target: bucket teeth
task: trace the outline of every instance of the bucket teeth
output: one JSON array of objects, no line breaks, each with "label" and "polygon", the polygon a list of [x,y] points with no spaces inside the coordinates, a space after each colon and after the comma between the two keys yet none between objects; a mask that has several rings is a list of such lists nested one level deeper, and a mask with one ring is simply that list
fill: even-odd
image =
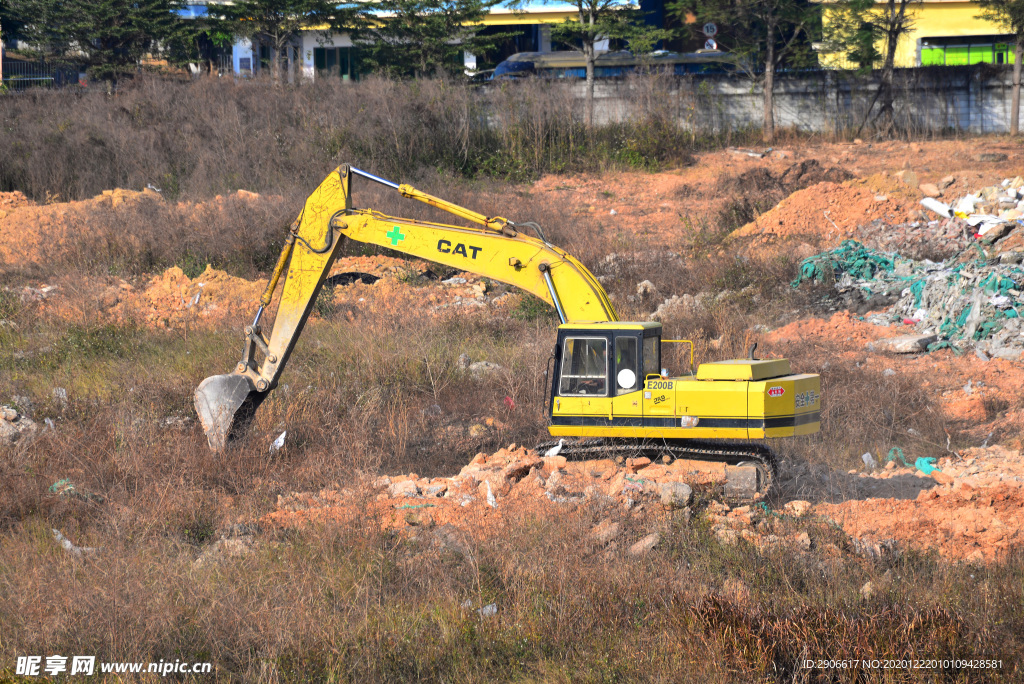
[{"label": "bucket teeth", "polygon": [[236,374],[215,375],[204,380],[195,391],[194,401],[197,414],[207,436],[210,448],[216,452],[222,451],[235,433],[240,431],[251,421],[256,409],[266,396],[266,392],[259,392],[247,376]]}]

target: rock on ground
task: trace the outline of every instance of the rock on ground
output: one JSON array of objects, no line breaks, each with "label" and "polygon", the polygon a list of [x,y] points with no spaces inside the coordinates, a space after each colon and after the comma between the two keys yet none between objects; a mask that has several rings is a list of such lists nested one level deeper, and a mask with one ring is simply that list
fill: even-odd
[{"label": "rock on ground", "polygon": [[637,556],[645,554],[657,546],[661,539],[660,533],[656,532],[653,532],[632,545],[629,550],[629,554],[633,556]]},{"label": "rock on ground", "polygon": [[939,338],[935,335],[905,335],[897,337],[879,340],[868,344],[870,350],[902,354],[917,353],[927,351],[928,345],[934,342]]},{"label": "rock on ground", "polygon": [[621,528],[620,524],[609,519],[605,519],[591,530],[590,537],[599,544],[606,544],[610,542],[620,534]]},{"label": "rock on ground", "polygon": [[502,370],[502,367],[498,364],[487,361],[479,361],[471,363],[468,367],[468,371],[475,376],[479,377],[493,373]]},{"label": "rock on ground", "polygon": [[38,430],[37,424],[26,416],[19,413],[11,407],[5,405],[0,407],[0,444],[12,445],[24,438],[33,436]]},{"label": "rock on ground", "polygon": [[683,508],[689,505],[692,499],[692,490],[690,486],[685,483],[679,482],[668,482],[661,485],[661,500],[662,504],[670,508]]}]

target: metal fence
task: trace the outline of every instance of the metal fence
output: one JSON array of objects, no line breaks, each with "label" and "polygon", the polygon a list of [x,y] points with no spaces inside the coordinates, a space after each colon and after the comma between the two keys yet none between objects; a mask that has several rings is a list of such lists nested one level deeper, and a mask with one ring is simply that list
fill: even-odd
[{"label": "metal fence", "polygon": [[19,60],[4,59],[3,64],[2,83],[8,89],[14,91],[20,91],[32,88],[50,88],[73,84],[77,84],[79,80],[78,69],[74,67],[53,65],[45,62],[31,62]]}]

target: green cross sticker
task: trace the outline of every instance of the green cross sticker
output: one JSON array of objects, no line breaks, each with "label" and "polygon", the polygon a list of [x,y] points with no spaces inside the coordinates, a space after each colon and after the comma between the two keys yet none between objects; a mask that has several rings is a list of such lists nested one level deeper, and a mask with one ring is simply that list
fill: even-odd
[{"label": "green cross sticker", "polygon": [[386,236],[391,240],[392,246],[397,246],[400,241],[404,240],[406,236],[401,232],[398,226],[394,226],[391,231],[387,232]]}]

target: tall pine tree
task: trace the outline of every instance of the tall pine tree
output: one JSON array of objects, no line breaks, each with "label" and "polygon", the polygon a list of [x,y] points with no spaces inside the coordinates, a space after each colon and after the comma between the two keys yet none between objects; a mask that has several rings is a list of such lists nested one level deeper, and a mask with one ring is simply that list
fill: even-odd
[{"label": "tall pine tree", "polygon": [[114,85],[119,77],[136,72],[144,55],[161,52],[162,42],[173,35],[182,20],[173,10],[179,5],[175,0],[8,0],[9,10],[21,21],[20,34],[43,56],[56,61],[84,62],[91,76],[105,80]]},{"label": "tall pine tree", "polygon": [[494,49],[495,45],[517,34],[509,33],[481,35],[482,21],[500,0],[381,0],[373,4],[372,11],[364,15],[358,35],[365,64],[380,72],[398,76],[428,76],[440,73],[460,73],[463,69],[461,56],[463,52],[479,55]]}]

